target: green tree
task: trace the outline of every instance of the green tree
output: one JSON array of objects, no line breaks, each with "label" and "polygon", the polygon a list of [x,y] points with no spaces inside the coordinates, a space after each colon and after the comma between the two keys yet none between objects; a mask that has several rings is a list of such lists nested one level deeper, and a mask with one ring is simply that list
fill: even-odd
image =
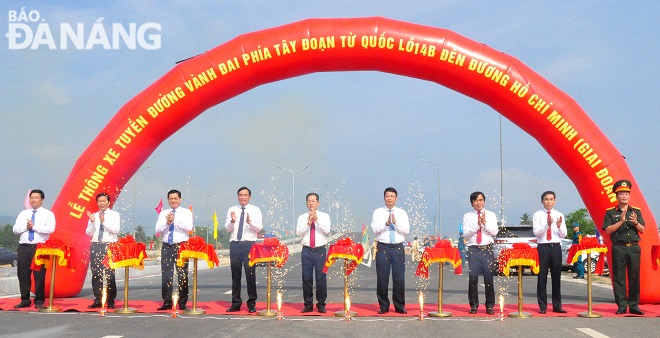
[{"label": "green tree", "polygon": [[521,217],[520,220],[520,224],[523,225],[532,225],[533,223],[533,222],[528,213],[524,213]]},{"label": "green tree", "polygon": [[143,227],[140,225],[138,225],[135,230],[135,235],[134,237],[136,242],[148,243],[147,240],[147,236],[145,232]]},{"label": "green tree", "polygon": [[580,231],[582,232],[583,236],[588,235],[596,235],[596,229],[595,225],[588,212],[586,208],[582,208],[572,212],[565,216],[565,222],[568,232],[567,238],[572,238],[573,232],[573,228],[576,223],[580,226]]},{"label": "green tree", "polygon": [[12,225],[7,223],[0,231],[0,247],[4,247],[9,248],[15,251],[17,250],[19,238],[19,235],[13,234]]}]

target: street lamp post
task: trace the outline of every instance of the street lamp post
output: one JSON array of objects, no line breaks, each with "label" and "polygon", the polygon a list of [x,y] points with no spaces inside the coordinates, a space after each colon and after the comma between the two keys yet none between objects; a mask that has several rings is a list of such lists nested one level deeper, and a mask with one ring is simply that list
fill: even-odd
[{"label": "street lamp post", "polygon": [[438,220],[439,232],[438,234],[440,238],[438,239],[442,239],[442,220],[441,216],[440,199],[440,164],[428,160],[422,159],[420,160],[422,161],[433,164],[437,167],[437,180],[438,200]]},{"label": "street lamp post", "polygon": [[291,173],[292,175],[292,230],[295,237],[295,230],[296,226],[295,217],[295,173],[298,171],[304,170],[310,167],[309,165],[308,165],[303,168],[301,168],[293,170],[278,166],[279,169],[285,170]]},{"label": "street lamp post", "polygon": [[[133,206],[132,221],[132,225],[134,228],[134,233],[136,229],[135,221],[136,205],[136,201],[137,181],[137,175],[140,171],[151,168],[151,166],[146,166],[137,170],[133,176],[134,180],[133,181],[134,195]],[[135,235],[135,234],[136,233],[132,234]]]},{"label": "street lamp post", "polygon": [[214,193],[208,194],[207,193],[206,200],[206,209],[207,221],[206,238],[206,242],[208,245],[209,239],[209,229],[211,224],[209,210],[209,197],[215,195],[219,193],[215,192]]}]

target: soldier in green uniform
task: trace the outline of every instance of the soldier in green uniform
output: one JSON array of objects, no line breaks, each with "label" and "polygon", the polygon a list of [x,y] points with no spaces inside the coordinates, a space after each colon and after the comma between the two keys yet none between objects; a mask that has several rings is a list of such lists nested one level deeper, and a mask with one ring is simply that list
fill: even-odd
[{"label": "soldier in green uniform", "polygon": [[[602,229],[609,235],[612,242],[612,267],[614,296],[618,307],[616,314],[625,314],[628,307],[631,314],[644,315],[643,311],[639,309],[640,287],[640,261],[641,249],[639,245],[640,235],[645,229],[645,223],[640,209],[629,205],[630,193],[632,186],[629,180],[619,180],[612,186],[616,195],[617,205],[606,210]],[[626,298],[626,271],[628,275],[628,295]]]}]

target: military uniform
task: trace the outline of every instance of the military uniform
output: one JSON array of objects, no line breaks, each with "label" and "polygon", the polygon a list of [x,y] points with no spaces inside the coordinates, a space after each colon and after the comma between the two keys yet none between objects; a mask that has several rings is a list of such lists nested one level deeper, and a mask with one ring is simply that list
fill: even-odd
[{"label": "military uniform", "polygon": [[[625,217],[625,222],[614,232],[609,235],[612,243],[612,254],[611,271],[613,275],[613,288],[615,299],[619,309],[618,314],[622,311],[625,313],[626,307],[630,308],[631,312],[639,311],[640,279],[640,261],[641,249],[638,243],[641,240],[640,235],[634,224],[630,220],[630,216],[634,213],[637,217],[637,222],[642,225],[645,225],[640,208],[628,205]],[[622,211],[618,205],[606,210],[602,229],[605,230],[610,226],[620,221],[622,216]],[[613,190],[617,193],[623,191],[630,191],[631,185],[629,181],[622,180],[616,182]],[[626,271],[628,276],[628,297],[626,297]]]}]

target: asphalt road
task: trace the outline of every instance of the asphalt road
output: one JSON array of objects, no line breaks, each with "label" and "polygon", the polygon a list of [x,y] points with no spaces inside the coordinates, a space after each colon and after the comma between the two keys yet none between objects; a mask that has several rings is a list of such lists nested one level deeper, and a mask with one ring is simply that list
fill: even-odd
[{"label": "asphalt road", "polygon": [[[609,318],[591,319],[567,317],[520,319],[506,318],[502,323],[493,318],[426,318],[422,323],[414,317],[390,317],[386,318],[356,317],[350,322],[331,317],[298,317],[289,314],[283,321],[257,316],[234,316],[214,315],[169,317],[163,314],[142,314],[123,316],[110,313],[104,318],[95,313],[59,313],[55,314],[2,311],[0,315],[0,334],[4,337],[102,337],[106,336],[149,337],[187,336],[198,337],[248,336],[252,337],[319,336],[323,337],[346,336],[386,337],[413,334],[420,336],[441,336],[508,337],[583,337],[603,335],[611,337],[633,336],[640,337],[652,336],[660,323],[659,318]],[[213,270],[199,270],[198,301],[231,301],[231,280],[229,267],[220,267]],[[273,289],[283,290],[284,302],[302,303],[300,259],[299,254],[292,254],[284,269],[274,269]],[[350,292],[353,303],[376,303],[375,261],[371,268],[362,265],[353,273]],[[417,292],[421,290],[431,299],[437,297],[438,271],[436,266],[431,268],[429,280],[424,280],[414,276],[416,265],[409,261],[406,268],[406,303],[417,302]],[[458,276],[445,269],[443,295],[445,304],[467,304],[467,273]],[[130,280],[130,298],[160,301],[160,275]],[[574,280],[567,271],[562,278],[562,298],[564,303],[587,304],[586,285],[583,280]],[[338,264],[329,270],[328,302],[338,303],[343,301],[343,281]],[[496,277],[496,290],[506,295],[506,303],[514,303],[517,299],[517,277]],[[523,278],[525,304],[536,304],[536,276],[525,274]],[[596,285],[593,289],[593,303],[613,303],[613,296],[610,285]],[[257,269],[259,301],[265,301],[266,267]],[[93,296],[87,284],[79,296],[91,300]],[[118,283],[119,298],[123,293],[123,283]],[[480,300],[484,303],[483,288],[480,285]]]}]

